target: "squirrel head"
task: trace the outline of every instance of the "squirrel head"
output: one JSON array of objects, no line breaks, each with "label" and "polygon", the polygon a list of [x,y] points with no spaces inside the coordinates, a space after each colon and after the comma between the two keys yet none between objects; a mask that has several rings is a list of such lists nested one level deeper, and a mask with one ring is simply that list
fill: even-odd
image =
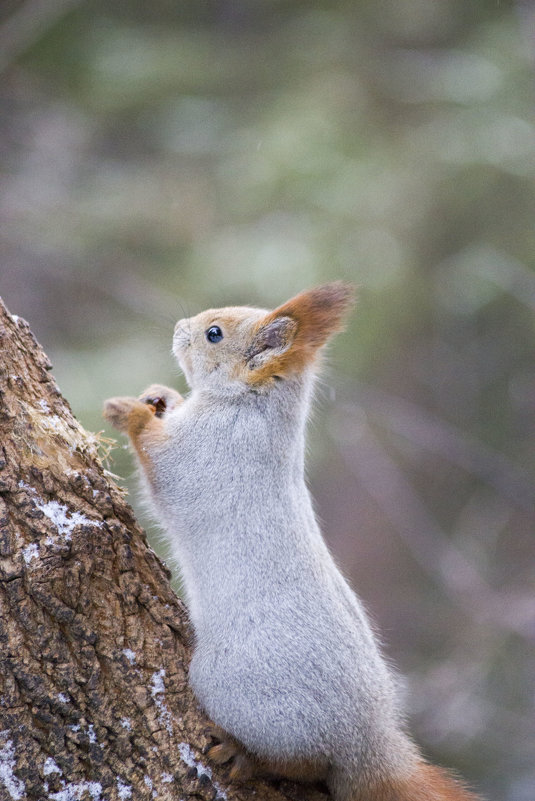
[{"label": "squirrel head", "polygon": [[332,282],[300,293],[273,311],[247,307],[229,307],[207,310],[191,318],[181,320],[176,324],[173,342],[173,351],[191,388],[222,390],[230,388],[261,391],[278,381],[295,376],[314,363],[320,349],[332,335],[341,330],[345,318],[354,301],[354,290],[351,285],[341,282]]}]

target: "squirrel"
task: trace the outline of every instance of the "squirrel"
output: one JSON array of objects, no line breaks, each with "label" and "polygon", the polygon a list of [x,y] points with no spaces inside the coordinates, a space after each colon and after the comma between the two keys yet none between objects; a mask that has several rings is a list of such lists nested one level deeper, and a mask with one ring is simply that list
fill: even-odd
[{"label": "squirrel", "polygon": [[326,784],[335,801],[476,801],[476,797],[448,771],[427,763],[405,730],[394,675],[383,656],[363,606],[338,569],[321,534],[304,476],[305,427],[322,349],[331,336],[341,330],[354,300],[353,286],[337,281],[302,292],[273,311],[247,307],[211,309],[176,324],[172,349],[192,392],[185,398],[171,388],[153,384],[139,398],[119,397],[105,401],[104,418],[131,439],[155,514],[163,525],[183,576],[186,601],[195,636],[189,679],[198,700],[215,724],[209,758],[218,763],[231,763],[230,780],[246,780],[255,774]]}]

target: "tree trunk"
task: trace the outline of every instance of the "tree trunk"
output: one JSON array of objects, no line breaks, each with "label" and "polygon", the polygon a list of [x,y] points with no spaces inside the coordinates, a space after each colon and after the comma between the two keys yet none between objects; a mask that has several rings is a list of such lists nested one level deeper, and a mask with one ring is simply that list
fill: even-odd
[{"label": "tree trunk", "polygon": [[208,741],[204,730],[208,722],[198,708],[187,682],[190,632],[185,609],[169,585],[169,572],[151,550],[125,499],[99,460],[97,438],[78,425],[49,372],[51,365],[24,320],[11,316],[0,302],[0,800],[35,799],[57,801],[181,800],[192,796],[208,801],[216,798],[276,801],[295,796],[297,787],[257,782],[242,786],[226,785],[224,770],[209,767],[201,751]]}]

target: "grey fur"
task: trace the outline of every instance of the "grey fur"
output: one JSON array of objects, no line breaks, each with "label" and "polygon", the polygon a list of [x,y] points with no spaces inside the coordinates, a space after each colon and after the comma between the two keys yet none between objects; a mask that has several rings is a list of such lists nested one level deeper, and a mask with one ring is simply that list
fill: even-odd
[{"label": "grey fur", "polygon": [[194,389],[187,399],[163,416],[168,440],[150,452],[156,471],[148,488],[158,517],[164,526],[183,575],[188,608],[195,631],[195,647],[189,675],[193,690],[210,717],[254,753],[269,760],[313,760],[322,766],[337,800],[355,799],[358,786],[388,776],[409,773],[417,758],[411,741],[403,734],[393,677],[383,658],[363,608],[336,566],[318,528],[304,476],[305,426],[314,377],[309,367],[299,375],[272,384],[267,391],[256,391],[239,382],[228,382],[224,389],[208,382]]}]

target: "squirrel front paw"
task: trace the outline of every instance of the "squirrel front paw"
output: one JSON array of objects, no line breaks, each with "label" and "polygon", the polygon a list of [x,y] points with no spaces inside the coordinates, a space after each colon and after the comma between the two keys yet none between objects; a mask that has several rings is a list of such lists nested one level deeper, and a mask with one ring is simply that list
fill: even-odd
[{"label": "squirrel front paw", "polygon": [[135,398],[129,397],[114,397],[105,401],[103,411],[103,416],[113,427],[122,432],[126,433],[130,431],[134,425],[135,428],[143,427],[146,423],[156,412],[155,408]]},{"label": "squirrel front paw", "polygon": [[164,412],[171,410],[184,400],[176,390],[157,384],[153,384],[144,391],[137,399],[132,397],[113,397],[104,402],[103,416],[111,425],[120,431],[130,433],[140,431],[152,417],[163,417]]},{"label": "squirrel front paw", "polygon": [[156,416],[161,417],[166,411],[170,411],[183,401],[182,396],[175,390],[166,386],[157,384],[152,384],[139,396],[139,400],[143,403],[148,404],[154,407]]}]

